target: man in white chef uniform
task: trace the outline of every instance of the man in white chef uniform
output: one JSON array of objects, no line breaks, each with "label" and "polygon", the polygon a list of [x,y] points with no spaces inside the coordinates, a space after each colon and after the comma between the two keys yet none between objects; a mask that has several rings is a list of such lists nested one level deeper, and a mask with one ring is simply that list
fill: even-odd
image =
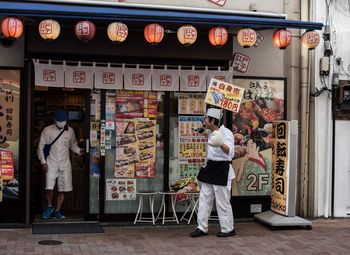
[{"label": "man in white chef uniform", "polygon": [[[47,203],[47,207],[43,212],[42,219],[49,219],[53,217],[57,219],[64,219],[65,217],[61,210],[65,195],[65,193],[73,190],[72,183],[72,172],[69,154],[69,149],[82,156],[83,150],[78,147],[75,135],[73,129],[67,125],[67,113],[63,110],[56,110],[54,114],[54,119],[55,123],[44,128],[41,135],[37,151],[38,156],[42,165],[42,168],[46,175],[46,183],[45,192]],[[55,208],[52,203],[53,197],[53,190],[57,181],[57,186],[58,192],[56,206]],[[46,159],[43,151],[45,144],[51,144],[57,137],[57,139],[51,146],[50,152]]]},{"label": "man in white chef uniform", "polygon": [[191,237],[199,237],[207,235],[208,231],[208,222],[212,209],[214,198],[216,202],[216,209],[218,214],[221,230],[217,235],[219,237],[226,237],[235,235],[233,213],[230,201],[231,197],[231,185],[232,181],[235,176],[232,165],[232,161],[234,154],[234,138],[232,132],[223,125],[219,127],[222,114],[221,109],[213,108],[208,108],[204,121],[205,133],[208,137],[208,141],[206,162],[206,166],[201,169],[198,175],[197,179],[201,182],[201,186],[199,202],[198,216],[197,221],[198,225],[195,231],[191,233]]}]

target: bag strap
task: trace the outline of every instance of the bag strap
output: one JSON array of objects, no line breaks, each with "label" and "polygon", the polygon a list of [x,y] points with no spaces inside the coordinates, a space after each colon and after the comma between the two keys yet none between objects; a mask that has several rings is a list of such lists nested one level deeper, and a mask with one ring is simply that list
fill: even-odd
[{"label": "bag strap", "polygon": [[67,130],[66,129],[68,130],[68,128],[66,128],[66,127],[66,125],[57,137],[56,137],[54,141],[50,143],[50,146],[52,146],[59,138],[63,133],[63,132]]}]

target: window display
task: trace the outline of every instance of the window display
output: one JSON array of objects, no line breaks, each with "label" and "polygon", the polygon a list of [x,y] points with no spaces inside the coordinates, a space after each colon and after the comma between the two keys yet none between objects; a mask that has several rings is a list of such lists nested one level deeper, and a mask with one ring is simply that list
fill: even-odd
[{"label": "window display", "polygon": [[136,191],[141,190],[162,190],[164,175],[163,171],[164,159],[163,143],[162,139],[164,130],[163,120],[164,116],[164,93],[159,92],[118,90],[114,93],[108,92],[106,96],[106,142],[105,175],[106,194],[105,201],[105,214],[133,213],[137,210]]},{"label": "window display", "polygon": [[19,132],[20,110],[20,71],[16,70],[0,70],[0,153],[0,201],[13,200],[19,199],[19,192],[18,188],[19,184]]}]

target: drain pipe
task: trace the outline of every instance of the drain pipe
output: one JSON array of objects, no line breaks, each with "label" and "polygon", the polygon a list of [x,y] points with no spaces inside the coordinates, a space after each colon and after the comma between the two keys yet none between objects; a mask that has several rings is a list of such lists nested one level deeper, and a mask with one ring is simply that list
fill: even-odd
[{"label": "drain pipe", "polygon": [[[309,92],[310,88],[309,87],[309,61],[308,50],[301,46],[301,70],[300,93],[301,102],[300,121],[301,128],[300,149],[300,166],[299,189],[300,193],[299,205],[299,209],[300,215],[304,217],[307,216],[308,200],[308,193],[309,171],[308,163],[309,143],[308,144],[309,136]],[[309,18],[308,14],[309,10],[308,0],[301,0],[301,20],[308,20]]]},{"label": "drain pipe", "polygon": [[337,73],[333,73],[332,80],[332,155],[331,176],[331,218],[334,219],[334,203],[335,195],[334,197],[335,185],[335,139],[336,119],[336,111],[337,91],[339,83],[339,74]]}]

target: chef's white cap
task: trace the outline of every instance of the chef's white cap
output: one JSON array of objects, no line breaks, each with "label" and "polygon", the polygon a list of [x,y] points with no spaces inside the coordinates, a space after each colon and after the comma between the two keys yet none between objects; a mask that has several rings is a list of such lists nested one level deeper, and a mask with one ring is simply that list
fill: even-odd
[{"label": "chef's white cap", "polygon": [[215,108],[210,108],[207,110],[207,114],[206,115],[214,118],[220,120],[222,115],[221,109]]}]

